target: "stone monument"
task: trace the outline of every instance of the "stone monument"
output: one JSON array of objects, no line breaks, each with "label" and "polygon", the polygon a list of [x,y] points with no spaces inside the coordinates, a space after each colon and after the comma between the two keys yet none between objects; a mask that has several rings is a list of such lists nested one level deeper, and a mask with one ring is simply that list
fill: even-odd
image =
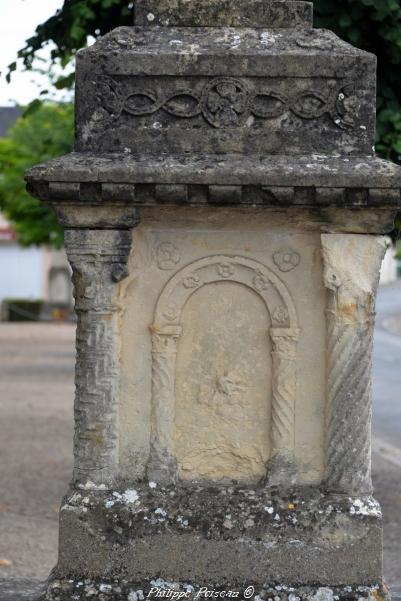
[{"label": "stone monument", "polygon": [[245,0],[135,0],[135,26],[117,28],[77,55],[75,152],[29,170],[27,179],[30,192],[53,206],[65,230],[65,244],[72,268],[78,319],[73,482],[61,506],[59,558],[42,599],[49,601],[87,600],[140,601],[144,598],[234,598],[272,601],[381,599],[390,597],[382,578],[382,531],[380,507],[372,497],[370,454],[372,332],[379,270],[386,245],[382,235],[392,230],[394,216],[401,206],[401,168],[374,156],[376,57],[347,45],[329,31],[312,29],[312,4],[301,1]]}]

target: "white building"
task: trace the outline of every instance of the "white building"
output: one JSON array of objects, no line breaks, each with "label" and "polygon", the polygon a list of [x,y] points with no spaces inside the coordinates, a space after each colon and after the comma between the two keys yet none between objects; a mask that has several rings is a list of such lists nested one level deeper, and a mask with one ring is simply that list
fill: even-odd
[{"label": "white building", "polygon": [[387,238],[388,247],[382,265],[380,279],[380,284],[388,284],[396,281],[397,279],[398,262],[396,258],[396,250],[392,242],[391,238]]},{"label": "white building", "polygon": [[42,300],[55,307],[72,307],[72,288],[70,280],[70,269],[64,251],[54,251],[44,247],[34,247],[24,248],[19,245],[14,231],[4,217],[0,213],[0,304],[6,299],[33,300]]}]

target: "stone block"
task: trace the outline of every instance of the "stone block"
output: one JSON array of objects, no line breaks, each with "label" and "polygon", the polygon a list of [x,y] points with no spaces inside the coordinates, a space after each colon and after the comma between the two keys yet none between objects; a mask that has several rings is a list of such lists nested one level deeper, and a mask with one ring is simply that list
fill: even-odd
[{"label": "stone block", "polygon": [[73,482],[60,510],[59,559],[41,601],[142,601],[146,598],[196,599],[234,598],[261,601],[366,601],[390,599],[382,577],[381,509],[372,497],[370,451],[372,339],[380,264],[386,248],[385,233],[390,231],[401,204],[401,168],[374,156],[376,57],[349,46],[329,31],[312,29],[309,3],[260,0],[136,0],[135,26],[117,28],[77,55],[76,151],[33,168],[26,174],[29,192],[54,206],[65,231],[65,243],[72,268],[78,321]]},{"label": "stone block", "polygon": [[376,58],[343,42],[332,33],[324,30],[286,29],[266,29],[199,27],[120,27],[77,55],[76,91],[77,103],[77,134],[76,151],[87,151],[95,147],[101,152],[118,152],[129,151],[135,154],[163,154],[235,154],[244,155],[321,153],[336,154],[343,149],[349,156],[371,155],[375,129],[375,82]]}]

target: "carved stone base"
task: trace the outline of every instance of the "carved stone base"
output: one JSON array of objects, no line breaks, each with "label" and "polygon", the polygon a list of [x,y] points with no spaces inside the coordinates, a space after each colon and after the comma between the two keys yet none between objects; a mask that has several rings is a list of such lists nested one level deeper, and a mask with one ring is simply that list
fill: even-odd
[{"label": "carved stone base", "polygon": [[[261,486],[252,489],[238,486],[214,488],[203,486],[159,487],[152,482],[113,492],[85,490],[74,491],[65,499],[60,515],[60,546],[58,567],[42,600],[87,599],[87,589],[94,589],[89,598],[139,600],[135,595],[127,596],[129,586],[143,590],[151,586],[151,581],[160,578],[170,582],[192,583],[195,588],[207,587],[240,590],[252,585],[259,593],[269,584],[300,588],[294,595],[307,599],[316,594],[316,587],[352,587],[345,591],[349,600],[358,586],[373,587],[381,583],[382,565],[382,532],[380,507],[372,497],[356,498],[334,498],[309,488],[295,489],[284,496],[278,494],[277,489]],[[114,594],[107,596],[108,586],[112,583],[118,584]],[[360,590],[355,598],[365,596]],[[98,591],[102,582],[104,591]]]}]

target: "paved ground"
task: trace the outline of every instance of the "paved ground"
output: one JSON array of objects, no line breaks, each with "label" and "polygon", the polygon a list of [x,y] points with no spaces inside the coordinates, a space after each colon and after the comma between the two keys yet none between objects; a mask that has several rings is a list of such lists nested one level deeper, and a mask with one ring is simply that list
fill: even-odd
[{"label": "paved ground", "polygon": [[[397,285],[382,287],[379,292],[377,304],[377,326],[375,336],[374,359],[374,436],[387,445],[401,449],[401,335],[401,283]],[[400,452],[400,467],[401,465],[401,450]]]},{"label": "paved ground", "polygon": [[11,565],[0,565],[0,578],[29,578],[44,579],[55,562],[57,543],[57,513],[60,501],[70,477],[72,461],[72,419],[74,340],[74,326],[61,324],[0,324],[0,401],[1,405],[0,444],[0,564],[9,561]]},{"label": "paved ground", "polygon": [[[72,422],[74,339],[74,326],[62,324],[0,324],[0,406],[2,418],[0,426],[0,601],[21,601],[34,599],[40,582],[44,580],[56,561],[57,539],[57,513],[60,500],[67,486],[72,466]],[[385,536],[385,568],[387,581],[394,586],[401,584],[401,398],[401,337],[395,335],[394,331],[401,328],[401,318],[391,319],[395,315],[401,315],[401,286],[381,288],[378,305],[378,324],[375,354],[375,404],[374,427],[375,437],[374,474],[376,495],[383,505]]]}]

